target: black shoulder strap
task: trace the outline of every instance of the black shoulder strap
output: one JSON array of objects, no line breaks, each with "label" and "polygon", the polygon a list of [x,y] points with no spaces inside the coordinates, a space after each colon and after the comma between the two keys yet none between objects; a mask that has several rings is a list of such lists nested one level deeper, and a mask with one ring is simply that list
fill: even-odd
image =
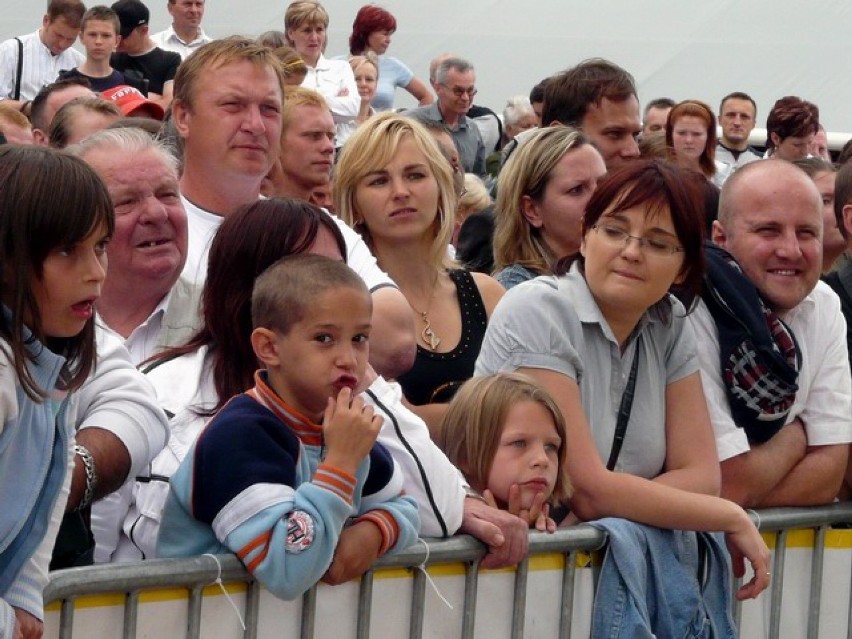
[{"label": "black shoulder strap", "polygon": [[22,76],[23,58],[23,44],[20,38],[14,37],[18,44],[18,59],[17,63],[15,84],[12,99],[16,101],[20,100],[20,92]]},{"label": "black shoulder strap", "polygon": [[628,421],[630,416],[635,390],[635,385],[638,366],[638,358],[640,345],[637,341],[629,376],[620,404],[616,427],[609,459],[607,463],[607,469],[611,471],[613,470],[620,454],[625,436]]}]

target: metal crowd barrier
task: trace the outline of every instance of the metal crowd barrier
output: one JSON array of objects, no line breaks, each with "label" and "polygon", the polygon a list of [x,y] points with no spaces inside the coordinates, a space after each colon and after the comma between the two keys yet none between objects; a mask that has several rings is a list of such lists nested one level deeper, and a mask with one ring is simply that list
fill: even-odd
[{"label": "metal crowd barrier", "polygon": [[[108,593],[124,593],[122,638],[136,638],[140,593],[153,588],[184,588],[188,589],[186,638],[197,639],[201,636],[203,590],[219,578],[225,583],[244,582],[247,588],[242,616],[245,621],[244,639],[256,639],[261,588],[248,574],[234,556],[204,556],[178,560],[153,560],[137,563],[96,566],[53,572],[44,595],[46,605],[57,602],[61,605],[58,638],[72,639],[76,599],[85,596]],[[769,594],[771,598],[767,637],[781,637],[782,598],[788,532],[803,528],[815,530],[811,567],[807,638],[812,639],[819,637],[826,531],[832,526],[852,523],[852,502],[822,507],[769,509],[757,512],[756,523],[774,545],[773,582]],[[459,536],[446,540],[434,540],[416,545],[393,557],[381,559],[374,569],[391,568],[414,569],[408,636],[417,639],[423,636],[427,575],[417,567],[451,563],[465,565],[461,638],[474,637],[477,594],[480,578],[479,560],[484,556],[484,547],[471,537]],[[530,557],[550,553],[564,554],[558,633],[560,639],[571,637],[575,592],[575,573],[578,553],[599,550],[605,546],[606,535],[585,524],[551,533],[530,532]],[[515,569],[511,637],[524,638],[529,556]],[[371,637],[374,570],[361,577],[358,595],[356,636],[360,639]],[[302,596],[300,637],[307,639],[315,636],[317,586]],[[846,638],[852,639],[852,590],[850,586]],[[735,603],[734,617],[739,627],[743,606]]]}]

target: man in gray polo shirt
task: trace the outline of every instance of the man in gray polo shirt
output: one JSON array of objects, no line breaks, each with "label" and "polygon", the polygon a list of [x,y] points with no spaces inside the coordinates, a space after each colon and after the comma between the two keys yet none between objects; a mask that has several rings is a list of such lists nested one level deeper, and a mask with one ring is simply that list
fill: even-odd
[{"label": "man in gray polo shirt", "polygon": [[472,64],[466,60],[452,56],[442,58],[437,64],[432,84],[438,99],[430,105],[410,110],[406,114],[421,120],[430,120],[444,123],[450,131],[459,153],[460,158],[466,172],[481,175],[485,174],[485,148],[478,129],[472,120],[466,115],[472,104],[477,91],[475,87],[475,72]]}]

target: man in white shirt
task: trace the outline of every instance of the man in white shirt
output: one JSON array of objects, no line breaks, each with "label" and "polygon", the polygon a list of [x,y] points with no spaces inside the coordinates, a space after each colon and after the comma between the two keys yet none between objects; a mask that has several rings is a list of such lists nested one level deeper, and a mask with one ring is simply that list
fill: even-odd
[{"label": "man in white shirt", "polygon": [[86,60],[83,54],[71,48],[80,32],[80,26],[85,7],[80,0],[50,0],[40,28],[33,33],[4,41],[0,46],[0,101],[14,107],[29,115],[28,103],[33,100],[41,88],[57,79],[60,71],[77,67]]},{"label": "man in white shirt", "polygon": [[[746,507],[801,506],[830,503],[838,493],[847,463],[852,432],[852,387],[846,343],[846,327],[837,295],[819,279],[822,261],[822,207],[820,194],[806,174],[791,164],[776,159],[749,164],[737,170],[722,188],[719,219],[713,223],[712,240],[735,257],[747,279],[755,286],[766,306],[783,320],[792,332],[800,353],[796,391],[782,427],[761,444],[748,437],[742,419],[734,421],[732,401],[740,407],[741,390],[774,390],[772,384],[737,384],[728,391],[721,369],[720,329],[703,300],[688,317],[696,332],[703,387],[714,427],[722,472],[722,495]],[[725,370],[739,380],[742,376],[741,365],[760,374],[762,369],[738,355],[735,368]],[[748,395],[750,402],[764,399]]]},{"label": "man in white shirt", "polygon": [[177,53],[184,59],[201,46],[213,40],[203,30],[201,26],[205,7],[205,0],[168,0],[167,9],[173,21],[170,27],[153,35],[152,39],[159,48]]}]

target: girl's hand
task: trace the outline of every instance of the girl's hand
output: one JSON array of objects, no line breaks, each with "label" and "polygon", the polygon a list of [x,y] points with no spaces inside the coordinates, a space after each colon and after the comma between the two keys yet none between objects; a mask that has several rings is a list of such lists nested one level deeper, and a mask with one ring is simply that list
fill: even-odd
[{"label": "girl's hand", "polygon": [[745,559],[748,559],[753,571],[752,579],[739,588],[736,594],[738,600],[754,598],[769,586],[771,573],[769,569],[770,555],[769,550],[758,530],[746,513],[743,510],[743,522],[739,529],[726,533],[725,538],[731,556],[733,572],[738,579],[745,575]]},{"label": "girl's hand", "polygon": [[343,87],[338,90],[336,98],[337,97],[345,97],[349,95],[349,90],[347,87]]},{"label": "girl's hand", "polygon": [[[549,517],[549,506],[546,502],[544,493],[540,492],[535,495],[529,508],[523,508],[521,501],[521,489],[516,483],[509,488],[509,500],[506,510],[526,522],[528,526],[540,531],[555,532],[557,527],[555,521]],[[483,493],[483,497],[489,505],[499,508],[493,495],[487,488]]]}]

